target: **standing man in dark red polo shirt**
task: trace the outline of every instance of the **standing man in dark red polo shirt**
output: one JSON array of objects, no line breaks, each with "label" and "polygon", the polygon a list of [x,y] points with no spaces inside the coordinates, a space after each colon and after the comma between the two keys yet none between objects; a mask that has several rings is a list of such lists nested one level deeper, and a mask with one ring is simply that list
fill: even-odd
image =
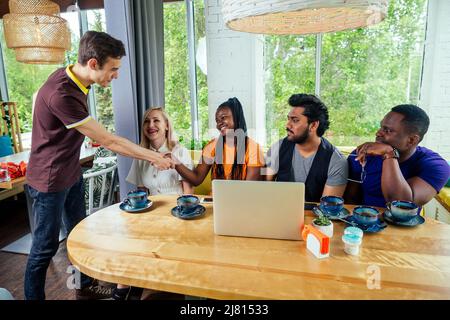
[{"label": "standing man in dark red polo shirt", "polygon": [[[123,43],[105,33],[88,31],[80,40],[77,64],[56,70],[41,88],[36,99],[33,121],[32,146],[27,175],[28,191],[33,200],[32,208],[36,226],[34,231],[31,251],[28,260],[25,276],[25,299],[45,299],[45,282],[48,265],[59,248],[59,232],[63,218],[68,232],[86,216],[82,175],[79,161],[80,151],[85,135],[109,149],[122,155],[148,161],[162,170],[173,166],[172,162],[160,154],[141,147],[125,139],[109,133],[96,121],[90,117],[87,105],[87,96],[90,86],[96,83],[106,88],[118,75],[118,71],[121,65],[121,58],[126,55]],[[82,274],[81,279],[81,289],[77,290],[77,298],[104,297],[104,293],[97,287],[92,285],[92,279]]]}]

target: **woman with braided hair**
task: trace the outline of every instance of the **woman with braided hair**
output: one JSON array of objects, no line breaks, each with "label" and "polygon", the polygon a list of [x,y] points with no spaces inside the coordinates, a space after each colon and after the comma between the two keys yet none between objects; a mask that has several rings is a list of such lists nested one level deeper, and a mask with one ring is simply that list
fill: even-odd
[{"label": "woman with braided hair", "polygon": [[195,186],[200,185],[211,169],[211,179],[240,180],[260,180],[261,176],[260,170],[264,165],[264,158],[261,147],[253,140],[247,136],[247,128],[242,106],[238,99],[234,97],[229,99],[218,107],[215,115],[216,123],[216,127],[220,133],[218,137],[210,141],[203,149],[201,159],[198,165],[192,171],[181,163],[176,162],[175,168],[184,179]]}]

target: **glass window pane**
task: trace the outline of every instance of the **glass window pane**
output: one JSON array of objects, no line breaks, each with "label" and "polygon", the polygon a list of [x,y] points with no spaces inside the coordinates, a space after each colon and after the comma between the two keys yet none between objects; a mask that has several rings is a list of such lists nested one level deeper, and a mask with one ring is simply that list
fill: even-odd
[{"label": "glass window pane", "polygon": [[195,30],[195,37],[196,42],[195,46],[196,50],[196,58],[197,90],[198,108],[200,139],[204,139],[207,140],[208,129],[209,125],[208,108],[208,98],[207,75],[207,62],[206,39],[205,12],[204,0],[195,0],[194,4]]},{"label": "glass window pane", "polygon": [[88,25],[89,30],[92,30],[100,32],[104,32],[106,31],[106,27],[105,14],[104,9],[99,9],[97,10],[87,10],[86,13],[87,13]]},{"label": "glass window pane", "polygon": [[[113,109],[112,98],[112,90],[111,85],[105,88],[94,83],[93,88],[97,121],[101,124],[110,132],[115,132],[115,126]],[[106,32],[106,26],[104,9],[100,9],[98,10],[88,10],[87,15],[88,29],[91,30],[101,32]]]},{"label": "glass window pane", "polygon": [[170,117],[173,122],[173,126],[175,131],[184,145],[190,146],[191,134],[191,113],[189,89],[188,75],[189,71],[188,60],[187,26],[186,25],[186,6],[184,2],[164,2],[164,74],[165,88],[165,108]]},{"label": "glass window pane", "polygon": [[315,87],[315,56],[316,36],[265,36],[265,68],[266,122],[267,146],[286,136],[285,124],[289,110],[288,100],[291,95],[297,93],[314,93]]},{"label": "glass window pane", "polygon": [[71,64],[75,64],[77,60],[78,48],[80,37],[80,27],[79,23],[78,12],[72,11],[70,12],[62,12],[60,16],[68,21],[68,22],[71,33],[71,49],[68,51],[66,51],[66,60],[65,65]]},{"label": "glass window pane", "polygon": [[375,133],[384,115],[394,106],[398,104],[409,103],[418,104],[420,83],[427,8],[427,0],[398,0],[390,2],[388,15],[383,22],[372,27],[323,35],[321,74],[321,97],[330,110],[331,127],[325,135],[336,145],[355,146],[366,141],[374,141]]}]

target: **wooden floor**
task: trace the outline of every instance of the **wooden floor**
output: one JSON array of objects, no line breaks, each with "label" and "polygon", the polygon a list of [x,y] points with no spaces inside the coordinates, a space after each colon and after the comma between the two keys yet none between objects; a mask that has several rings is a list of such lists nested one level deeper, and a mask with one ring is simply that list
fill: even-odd
[{"label": "wooden floor", "polygon": [[[0,201],[0,248],[27,234],[29,230],[26,202],[23,192],[16,200],[10,198]],[[67,257],[65,241],[60,244],[60,248],[51,263],[47,271],[46,292],[47,299],[52,300],[75,300],[75,291],[67,288],[66,282],[70,274],[65,272],[70,264]],[[14,298],[19,300],[24,299],[24,292],[23,288],[24,280],[24,276],[28,255],[7,253],[0,250],[0,287],[5,288],[10,291]]]}]

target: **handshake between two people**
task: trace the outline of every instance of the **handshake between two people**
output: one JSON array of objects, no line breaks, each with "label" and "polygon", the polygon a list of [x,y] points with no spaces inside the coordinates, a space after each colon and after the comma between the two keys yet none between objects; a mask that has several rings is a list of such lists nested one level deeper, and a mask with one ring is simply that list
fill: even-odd
[{"label": "handshake between two people", "polygon": [[151,164],[158,169],[161,170],[175,169],[175,166],[181,164],[181,162],[170,152],[166,152],[168,153],[159,153],[157,157],[152,161],[150,161]]}]

